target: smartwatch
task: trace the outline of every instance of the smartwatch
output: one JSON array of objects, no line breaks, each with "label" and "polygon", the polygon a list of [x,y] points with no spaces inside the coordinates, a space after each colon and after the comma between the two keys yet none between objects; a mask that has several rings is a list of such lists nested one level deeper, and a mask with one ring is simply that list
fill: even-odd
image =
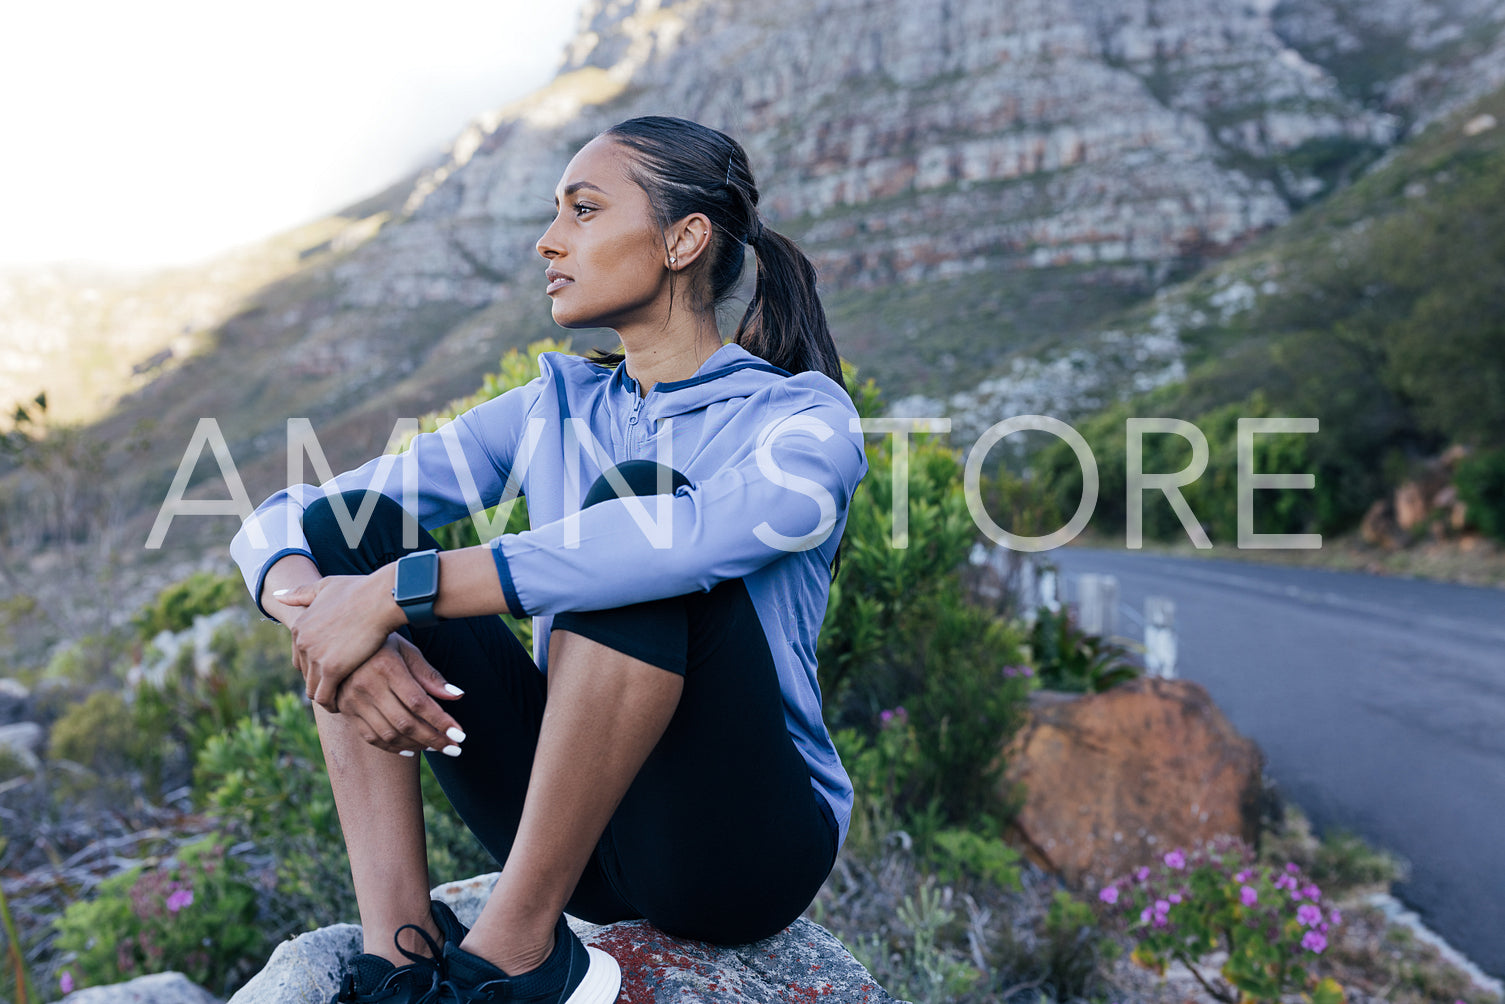
[{"label": "smartwatch", "polygon": [[439,553],[436,548],[403,556],[397,561],[395,583],[392,593],[395,602],[404,612],[410,625],[416,627],[430,626],[442,620],[434,612],[434,605],[438,597],[439,575]]}]

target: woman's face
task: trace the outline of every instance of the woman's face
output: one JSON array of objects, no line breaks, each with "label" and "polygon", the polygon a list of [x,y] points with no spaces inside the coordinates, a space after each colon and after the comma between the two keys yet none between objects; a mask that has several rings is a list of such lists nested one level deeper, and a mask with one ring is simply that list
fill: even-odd
[{"label": "woman's face", "polygon": [[661,323],[668,309],[670,273],[662,236],[652,214],[646,193],[627,176],[632,154],[626,147],[605,137],[597,137],[579,151],[566,168],[555,193],[557,217],[535,245],[547,262],[545,293],[552,299],[552,319],[566,328],[607,327],[616,329],[642,322]]}]

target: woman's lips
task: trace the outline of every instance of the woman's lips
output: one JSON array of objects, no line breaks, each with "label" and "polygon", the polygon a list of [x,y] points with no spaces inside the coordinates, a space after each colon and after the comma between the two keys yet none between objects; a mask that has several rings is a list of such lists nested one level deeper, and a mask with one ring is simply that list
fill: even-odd
[{"label": "woman's lips", "polygon": [[545,276],[548,283],[545,290],[546,294],[550,294],[567,285],[574,281],[570,276],[548,270]]}]

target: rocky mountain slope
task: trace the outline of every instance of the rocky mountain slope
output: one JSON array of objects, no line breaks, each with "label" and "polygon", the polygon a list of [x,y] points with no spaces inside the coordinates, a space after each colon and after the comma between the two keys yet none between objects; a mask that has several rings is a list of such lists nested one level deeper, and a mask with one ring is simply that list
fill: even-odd
[{"label": "rocky mountain slope", "polygon": [[[989,377],[1027,392],[997,401],[1093,403],[1180,376],[1184,355],[1174,316],[1134,327],[1114,320],[1170,283],[1271,229],[1350,179],[1425,124],[1505,82],[1505,9],[1485,0],[1017,0],[771,2],[752,6],[727,0],[590,0],[551,86],[480,118],[421,174],[319,225],[283,238],[265,282],[226,283],[210,268],[135,313],[146,320],[122,327],[121,312],[75,308],[28,276],[0,282],[0,352],[8,353],[0,390],[18,400],[34,393],[59,356],[93,358],[99,402],[121,395],[99,428],[110,439],[149,426],[154,451],[121,475],[120,490],[153,513],[199,417],[217,417],[253,498],[282,484],[285,418],[310,416],[336,468],[382,447],[395,417],[420,413],[472,388],[502,350],[553,332],[533,243],[552,214],[551,191],[572,150],[610,123],[645,112],[686,115],[726,129],[744,141],[761,184],[766,220],[801,240],[819,265],[839,346],[886,390],[922,410]],[[224,481],[206,460],[198,472],[210,497],[224,497]]]}]

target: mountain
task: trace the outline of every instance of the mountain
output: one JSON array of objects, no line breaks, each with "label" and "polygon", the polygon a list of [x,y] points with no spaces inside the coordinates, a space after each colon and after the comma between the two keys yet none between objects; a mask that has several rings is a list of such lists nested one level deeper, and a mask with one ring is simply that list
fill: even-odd
[{"label": "mountain", "polygon": [[[148,283],[83,286],[61,277],[51,292],[35,274],[0,277],[0,391],[24,400],[62,365],[90,371],[105,440],[146,436],[152,446],[113,473],[118,500],[151,518],[200,416],[217,418],[253,499],[285,482],[284,420],[310,417],[336,470],[381,449],[396,417],[423,413],[473,388],[505,349],[554,333],[533,243],[552,215],[551,191],[571,153],[605,126],[640,113],[681,114],[727,130],[748,148],[768,224],[799,239],[817,262],[839,347],[909,411],[948,406],[950,395],[990,386],[974,414],[1014,405],[1082,412],[1126,392],[1179,379],[1187,363],[1177,318],[1156,311],[1155,295],[1323,202],[1433,123],[1505,84],[1505,8],[1483,0],[951,0],[914,4],[888,0],[774,0],[756,5],[723,0],[590,0],[550,86],[479,118],[421,173],[329,219],[266,244],[255,268],[218,264],[158,291]],[[175,523],[170,547],[224,541],[230,521]],[[206,459],[195,475],[206,497],[224,498],[224,479]],[[112,296],[135,311],[96,309]]]}]

